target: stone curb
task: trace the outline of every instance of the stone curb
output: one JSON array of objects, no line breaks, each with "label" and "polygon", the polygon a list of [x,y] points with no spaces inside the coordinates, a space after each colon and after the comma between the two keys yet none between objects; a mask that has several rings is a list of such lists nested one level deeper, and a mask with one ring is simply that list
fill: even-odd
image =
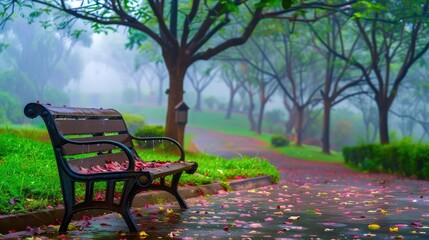
[{"label": "stone curb", "polygon": [[[63,216],[64,209],[61,208],[36,212],[13,214],[14,215],[0,215],[0,234],[7,234],[9,230],[24,231],[27,226],[55,225],[59,223]],[[200,186],[194,186],[178,189],[183,198],[187,199],[197,197],[204,195],[213,195],[218,193],[218,191],[224,191],[228,190],[218,182]],[[148,192],[139,194],[134,198],[133,207],[140,207],[147,203],[152,204],[160,204],[170,202],[175,202],[175,198],[169,193],[162,191],[158,191],[154,192]],[[273,184],[271,177],[267,176],[254,177],[256,178],[236,180],[229,182],[230,186],[230,190],[235,191],[247,190]],[[106,214],[104,210],[91,210],[79,213],[74,216],[75,219],[81,218],[81,216],[85,214],[94,216]]]}]

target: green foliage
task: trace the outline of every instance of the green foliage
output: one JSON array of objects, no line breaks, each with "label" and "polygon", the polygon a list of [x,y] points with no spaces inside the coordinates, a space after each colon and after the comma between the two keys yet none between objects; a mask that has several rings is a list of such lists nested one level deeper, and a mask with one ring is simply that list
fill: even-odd
[{"label": "green foliage", "polygon": [[285,9],[287,9],[291,8],[292,4],[297,1],[289,0],[282,0],[282,7]]},{"label": "green foliage", "polygon": [[141,137],[159,137],[164,136],[164,127],[159,125],[148,125],[143,128],[138,129],[135,133],[136,136]]},{"label": "green foliage", "polygon": [[0,90],[0,124],[4,124],[9,122],[16,123],[20,123],[22,119],[22,112],[20,107],[20,102],[17,98],[6,92],[1,92]]},{"label": "green foliage", "polygon": [[380,150],[380,145],[376,144],[370,144],[354,147],[343,147],[343,154],[345,163],[365,170],[376,171],[380,171],[380,162],[379,158],[375,158]]},{"label": "green foliage", "polygon": [[357,167],[363,170],[373,172],[384,172],[396,174],[409,177],[413,176],[422,179],[429,180],[429,164],[428,166],[429,158],[429,145],[425,144],[418,144],[414,143],[409,139],[404,139],[398,142],[385,145],[373,144],[362,145],[351,147],[347,147],[343,148],[343,153],[346,163],[352,166]]},{"label": "green foliage", "polygon": [[146,123],[145,119],[143,116],[136,114],[122,114],[123,117],[126,123],[128,130],[130,133],[134,133],[139,129],[141,129],[145,127]]},{"label": "green foliage", "polygon": [[289,140],[285,137],[281,135],[273,135],[271,138],[271,145],[275,147],[279,147],[288,146],[289,144]]},{"label": "green foliage", "polygon": [[[142,137],[160,137],[164,136],[165,129],[163,126],[157,125],[148,125],[144,127],[137,129],[135,133],[135,136]],[[147,142],[138,141],[137,144],[138,146],[147,148],[149,147],[153,147],[160,144],[161,143],[151,141]]]}]

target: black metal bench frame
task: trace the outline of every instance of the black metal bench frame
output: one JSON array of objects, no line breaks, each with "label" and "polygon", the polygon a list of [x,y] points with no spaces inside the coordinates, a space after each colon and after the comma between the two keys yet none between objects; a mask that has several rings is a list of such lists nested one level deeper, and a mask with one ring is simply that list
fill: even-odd
[{"label": "black metal bench frame", "polygon": [[[124,119],[118,111],[111,109],[60,107],[36,103],[28,103],[23,111],[28,118],[35,118],[39,116],[43,119],[48,131],[56,158],[62,190],[65,213],[59,230],[61,234],[66,232],[74,213],[90,209],[104,209],[113,211],[121,214],[131,232],[138,232],[137,224],[131,214],[130,210],[133,199],[140,192],[148,190],[162,190],[171,193],[176,199],[183,210],[188,208],[185,201],[178,192],[178,183],[183,172],[191,174],[197,170],[197,164],[193,162],[185,162],[185,155],[182,146],[174,139],[163,137],[140,138],[132,135],[128,132]],[[166,141],[175,146],[180,152],[180,158],[172,162],[169,166],[139,171],[134,171],[135,161],[140,161],[132,141]],[[104,163],[110,159],[120,162],[128,162],[128,168],[124,171],[84,174],[79,172],[79,168]],[[106,183],[105,195],[104,199],[94,199],[94,183]],[[85,198],[78,202],[75,195],[75,186],[80,183],[85,187]],[[123,187],[119,198],[115,197],[115,190],[119,185]],[[165,180],[166,176],[172,176],[171,183],[167,184]],[[154,179],[160,180],[154,183]]]}]

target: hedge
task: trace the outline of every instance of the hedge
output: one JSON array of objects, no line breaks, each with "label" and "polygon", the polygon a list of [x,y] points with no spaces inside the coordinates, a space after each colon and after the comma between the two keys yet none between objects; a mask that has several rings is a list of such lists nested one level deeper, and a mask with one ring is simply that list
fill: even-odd
[{"label": "hedge", "polygon": [[346,164],[356,167],[365,171],[374,172],[383,172],[397,174],[401,176],[412,177],[416,177],[419,179],[429,180],[429,145],[423,144],[417,144],[405,139],[399,142],[385,145],[373,144],[368,144],[350,147],[344,147],[342,151]]}]

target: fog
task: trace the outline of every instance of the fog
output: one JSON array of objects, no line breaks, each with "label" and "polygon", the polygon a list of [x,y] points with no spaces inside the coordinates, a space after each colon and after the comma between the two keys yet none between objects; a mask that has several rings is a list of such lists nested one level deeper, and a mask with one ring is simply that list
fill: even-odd
[{"label": "fog", "polygon": [[[126,49],[127,37],[126,31],[120,30],[106,34],[91,34],[89,30],[76,40],[62,32],[46,31],[36,24],[28,25],[21,21],[15,21],[0,33],[0,94],[0,100],[4,106],[0,120],[4,122],[20,123],[24,121],[19,111],[26,103],[36,101],[58,105],[89,107],[115,107],[122,104],[130,105],[136,104],[160,105],[166,107],[166,96],[165,92],[168,88],[168,74],[160,59],[160,48],[149,44],[143,49]],[[265,85],[263,94],[260,83],[254,82],[258,75],[250,70],[252,63],[236,61],[230,67],[224,59],[232,56],[234,49],[214,59],[195,63],[196,71],[191,71],[192,67],[187,71],[189,75],[185,80],[185,101],[191,107],[191,111],[195,111],[199,90],[201,95],[201,112],[210,111],[226,112],[230,95],[226,80],[231,79],[252,79],[246,82],[241,82],[242,88],[235,96],[233,113],[246,116],[251,94],[254,99],[255,108],[253,115],[257,118],[261,95],[268,94],[270,86],[273,90],[273,95],[268,98],[264,110],[265,120],[264,131],[279,133],[287,132],[286,126],[290,114],[284,104],[284,95],[273,78],[261,76]],[[414,139],[427,141],[423,123],[418,122],[426,111],[424,103],[429,102],[427,96],[417,100],[411,100],[414,94],[406,90],[417,88],[415,82],[427,82],[427,70],[423,67],[417,67],[409,75],[410,80],[406,83],[412,88],[401,89],[392,109],[396,112],[391,115],[390,126],[397,137],[412,135]],[[375,106],[368,93],[364,98],[367,103],[363,105],[364,100],[353,98],[335,106],[332,119],[333,124],[344,124],[344,135],[349,135],[348,140],[337,135],[337,145],[341,142],[352,143],[359,141],[375,142],[375,138],[364,137],[364,125],[365,115],[376,117]],[[314,122],[306,126],[308,138],[320,139],[321,113],[322,106],[319,94],[315,94],[313,101],[307,108]],[[315,86],[316,79],[321,78],[319,62],[305,71],[304,82],[298,83],[306,87],[300,90],[300,102],[311,96],[308,91]],[[377,126],[377,120],[367,120],[367,126],[373,133]],[[407,106],[413,101],[417,107],[413,112],[406,112]],[[248,59],[252,60],[256,59],[256,53],[252,50],[246,50],[251,53]],[[253,87],[246,92],[242,89],[245,84]],[[421,62],[428,63],[427,53]],[[251,48],[251,44],[246,44],[242,49]],[[274,58],[279,62],[279,57],[272,53]],[[414,116],[419,111],[422,116]],[[235,77],[230,74],[239,72]]]},{"label": "fog", "polygon": [[[121,97],[122,92],[127,88],[134,88],[132,80],[128,79],[133,75],[133,69],[122,69],[117,66],[121,64],[117,61],[124,58],[115,59],[114,53],[122,52],[125,57],[132,57],[139,54],[143,56],[146,54],[135,49],[131,50],[125,49],[126,37],[126,33],[119,31],[107,35],[101,34],[91,34],[92,43],[90,47],[78,45],[71,51],[80,56],[84,66],[81,77],[78,81],[72,81],[64,88],[67,93],[75,93],[79,92],[85,94],[93,95],[91,102],[87,103],[79,101],[79,99],[71,98],[70,105],[80,105],[84,104],[90,107],[98,107],[109,103],[103,102],[103,96],[110,96]],[[219,73],[210,84],[210,85],[204,92],[204,96],[213,96],[220,99],[225,99],[229,96],[225,84],[221,81]],[[142,66],[143,70],[141,90],[144,95],[148,95],[154,91],[155,86],[150,86],[157,84],[154,74],[148,66]],[[193,102],[194,94],[188,81],[185,82],[185,97],[188,101]],[[214,60],[212,65],[217,64]],[[168,88],[166,84],[164,91]],[[203,65],[200,62],[196,65]]]}]

